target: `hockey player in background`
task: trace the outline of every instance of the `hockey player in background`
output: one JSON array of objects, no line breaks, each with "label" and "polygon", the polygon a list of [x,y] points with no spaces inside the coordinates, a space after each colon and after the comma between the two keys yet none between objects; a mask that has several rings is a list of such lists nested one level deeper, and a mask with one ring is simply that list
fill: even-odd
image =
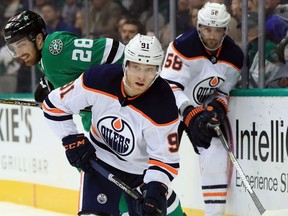
[{"label": "hockey player in background", "polygon": [[[43,103],[44,116],[54,132],[61,139],[66,151],[66,155],[71,165],[83,169],[79,215],[119,215],[118,205],[122,190],[107,179],[94,173],[88,160],[94,159],[100,164],[131,187],[135,188],[139,187],[144,191],[143,215],[155,215],[156,208],[160,209],[165,216],[166,214],[167,202],[166,198],[167,188],[178,172],[179,165],[178,142],[178,135],[177,131],[180,119],[174,96],[167,82],[159,76],[164,55],[161,45],[156,37],[137,34],[126,46],[123,65],[117,64],[97,65],[84,72],[78,79],[52,91]],[[87,106],[92,106],[92,125],[88,138],[83,134],[79,134],[72,116]],[[134,216],[139,215],[135,209],[135,200],[126,194],[129,211],[129,215]]]},{"label": "hockey player in background", "polygon": [[240,75],[240,70],[243,64],[243,52],[227,34],[230,17],[224,4],[214,3],[207,2],[198,13],[197,27],[188,32],[181,35],[171,42],[168,48],[161,74],[169,83],[174,92],[178,108],[183,120],[179,129],[179,137],[185,129],[195,150],[199,155],[200,161],[202,190],[206,216],[224,216],[228,183],[228,166],[229,162],[227,153],[213,129],[207,126],[208,123],[221,125],[222,127],[228,111],[228,99],[229,93],[236,84]]},{"label": "hockey player in background", "polygon": [[[4,29],[4,34],[6,45],[13,57],[22,59],[26,66],[30,67],[36,64],[44,74],[34,94],[36,101],[41,102],[45,99],[49,92],[53,89],[64,85],[76,79],[87,69],[93,65],[106,64],[119,64],[123,62],[124,50],[125,46],[121,43],[115,40],[108,38],[88,39],[90,38],[81,38],[69,32],[61,31],[47,35],[46,29],[46,25],[42,17],[33,11],[25,10],[9,19]],[[184,214],[182,210],[181,204],[179,199],[174,192],[169,190],[169,199],[168,216],[181,216]],[[91,112],[81,112],[82,123],[85,130],[89,132],[91,124]],[[120,207],[121,211],[125,213],[126,207],[125,202],[121,202]]]},{"label": "hockey player in background", "polygon": [[[56,88],[78,78],[83,71],[94,65],[111,63],[123,63],[123,58],[124,44],[109,38],[94,39],[82,38],[72,33],[65,31],[59,31],[48,35],[46,31],[46,25],[41,16],[29,10],[25,10],[9,19],[4,29],[4,35],[7,47],[14,58],[19,58],[29,67],[36,65],[44,73],[34,95],[37,102],[42,102],[52,88]],[[85,130],[89,130],[91,123],[91,113],[87,112],[81,112],[83,126]]]}]

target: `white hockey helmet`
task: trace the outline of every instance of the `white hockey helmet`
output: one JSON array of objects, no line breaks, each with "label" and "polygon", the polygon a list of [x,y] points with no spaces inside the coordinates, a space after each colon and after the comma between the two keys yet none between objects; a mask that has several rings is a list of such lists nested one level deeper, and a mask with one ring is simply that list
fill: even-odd
[{"label": "white hockey helmet", "polygon": [[226,7],[224,4],[216,3],[212,3],[208,2],[199,10],[198,14],[197,27],[199,27],[199,25],[202,25],[214,27],[223,27],[227,28],[229,24],[231,17],[231,15],[227,12]]},{"label": "white hockey helmet", "polygon": [[145,64],[158,66],[158,71],[161,68],[164,55],[164,50],[163,52],[162,46],[158,39],[154,36],[141,35],[139,33],[133,37],[125,47],[123,64],[124,68],[127,66],[128,61]]},{"label": "white hockey helmet", "polygon": [[[231,17],[231,15],[227,12],[226,7],[224,4],[207,2],[198,12],[197,28],[200,39],[205,48],[211,51],[215,51],[216,50],[221,46],[224,39],[228,32],[228,28]],[[225,28],[225,33],[222,38],[221,42],[219,43],[218,47],[212,49],[212,48],[207,47],[203,41],[200,30],[201,25],[212,27],[221,28]]]}]

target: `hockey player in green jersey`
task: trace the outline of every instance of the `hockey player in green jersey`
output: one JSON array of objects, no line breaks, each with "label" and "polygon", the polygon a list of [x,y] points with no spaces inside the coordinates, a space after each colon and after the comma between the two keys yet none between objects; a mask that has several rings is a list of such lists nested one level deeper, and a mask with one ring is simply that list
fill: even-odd
[{"label": "hockey player in green jersey", "polygon": [[[24,62],[26,66],[30,67],[34,65],[38,65],[39,69],[44,73],[34,95],[36,101],[41,102],[45,99],[48,94],[52,89],[65,85],[79,77],[84,71],[93,65],[106,64],[122,64],[124,55],[124,45],[118,41],[108,38],[91,39],[87,38],[81,38],[69,32],[60,31],[48,35],[46,31],[46,25],[41,16],[29,10],[26,10],[15,15],[9,19],[4,29],[4,35],[7,47],[14,58],[19,58]],[[168,216],[181,216],[184,214],[181,207],[180,202],[173,190],[168,199]],[[89,131],[91,124],[91,112],[81,112],[82,123],[85,130]],[[120,202],[120,209],[123,209],[124,202]]]}]

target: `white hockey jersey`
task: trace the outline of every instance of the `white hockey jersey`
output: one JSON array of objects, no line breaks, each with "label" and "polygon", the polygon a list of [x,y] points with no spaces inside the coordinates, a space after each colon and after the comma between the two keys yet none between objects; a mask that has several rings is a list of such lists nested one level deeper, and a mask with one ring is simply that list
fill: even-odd
[{"label": "white hockey jersey", "polygon": [[230,92],[235,86],[240,75],[240,70],[243,65],[243,53],[239,46],[235,44],[233,40],[227,36],[224,38],[222,45],[218,51],[216,56],[212,55],[209,51],[205,49],[199,37],[196,29],[195,28],[190,31],[181,35],[172,42],[169,45],[165,59],[161,76],[169,82],[175,94],[178,108],[182,103],[189,100],[194,107],[201,105],[212,95],[226,99]]},{"label": "white hockey jersey", "polygon": [[44,102],[43,107],[44,115],[53,130],[60,139],[68,135],[78,133],[75,123],[73,121],[73,115],[78,113],[87,106],[92,106],[92,126],[89,134],[89,138],[96,150],[96,154],[99,159],[112,166],[127,173],[142,174],[147,169],[143,182],[158,181],[168,185],[177,174],[179,167],[179,157],[178,150],[179,146],[177,130],[180,120],[174,96],[167,82],[159,76],[148,90],[140,96],[131,98],[125,95],[123,83],[123,70],[120,64],[114,65],[101,65],[95,66],[85,72],[76,80],[51,92]]}]

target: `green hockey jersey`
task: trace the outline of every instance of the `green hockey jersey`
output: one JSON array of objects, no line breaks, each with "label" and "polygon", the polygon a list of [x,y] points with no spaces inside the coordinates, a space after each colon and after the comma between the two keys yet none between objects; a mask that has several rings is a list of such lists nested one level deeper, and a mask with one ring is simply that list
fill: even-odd
[{"label": "green hockey jersey", "polygon": [[93,65],[102,64],[107,64],[122,63],[124,55],[124,45],[118,41],[108,38],[91,39],[85,38],[81,38],[71,32],[60,31],[51,34],[47,36],[44,42],[42,50],[42,58],[39,64],[40,68],[49,81],[52,83],[55,88],[62,86],[76,79],[87,69]]},{"label": "green hockey jersey", "polygon": [[[82,73],[93,65],[106,64],[115,64],[123,62],[125,45],[117,41],[110,38],[101,38],[97,39],[81,38],[73,33],[62,31],[55,32],[47,36],[42,47],[42,58],[38,65],[41,70],[49,81],[53,84],[54,88],[57,88],[66,84],[78,78]],[[89,131],[91,124],[91,112],[80,112],[83,126],[86,131]]]}]

